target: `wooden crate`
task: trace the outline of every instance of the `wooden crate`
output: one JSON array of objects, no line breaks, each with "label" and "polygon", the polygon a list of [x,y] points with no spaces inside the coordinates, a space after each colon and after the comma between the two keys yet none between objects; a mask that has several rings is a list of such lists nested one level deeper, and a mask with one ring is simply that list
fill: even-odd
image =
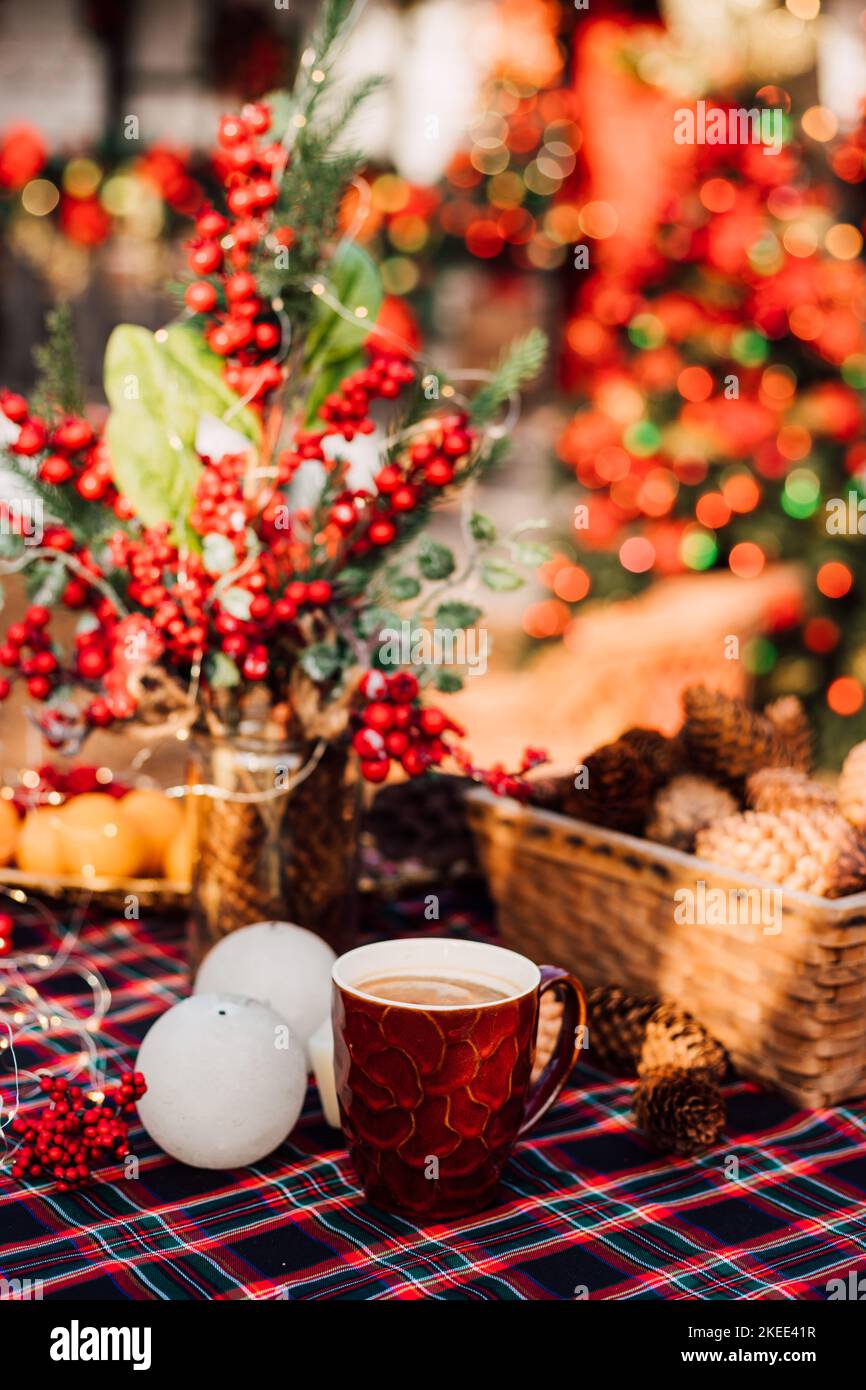
[{"label": "wooden crate", "polygon": [[[736,1068],[805,1106],[829,1105],[866,1094],[866,893],[833,900],[789,890],[657,844],[499,798],[480,788],[467,795],[469,818],[497,908],[503,943],[538,961],[570,967],[588,987],[610,983],[672,999],[689,1011],[726,1046]],[[686,922],[688,894],[727,906],[717,921]]]}]

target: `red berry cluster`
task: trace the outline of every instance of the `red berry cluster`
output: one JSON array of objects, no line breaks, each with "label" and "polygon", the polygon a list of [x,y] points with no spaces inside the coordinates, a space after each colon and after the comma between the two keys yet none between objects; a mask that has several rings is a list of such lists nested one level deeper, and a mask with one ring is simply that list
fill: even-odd
[{"label": "red berry cluster", "polygon": [[378,783],[387,779],[392,761],[399,764],[409,776],[418,776],[431,767],[439,765],[451,750],[443,737],[450,731],[463,736],[463,730],[435,706],[421,707],[418,701],[419,687],[416,677],[411,672],[399,672],[389,675],[371,670],[360,680],[359,691],[365,702],[359,713],[360,726],[353,736],[353,747],[359,756],[362,775],[370,782]]},{"label": "red berry cluster", "polygon": [[85,793],[103,793],[118,800],[128,793],[129,785],[117,780],[104,781],[97,775],[100,770],[96,765],[79,764],[65,771],[49,762],[34,769],[35,777],[30,777],[26,786],[22,784],[15,787],[11,803],[22,813],[45,803],[51,793],[58,793],[65,799]]},{"label": "red berry cluster", "polygon": [[488,768],[482,768],[473,764],[471,757],[463,750],[458,748],[451,750],[455,761],[465,775],[489,788],[494,794],[509,797],[523,801],[527,801],[532,789],[525,776],[528,772],[548,761],[548,754],[541,749],[528,748],[524,751],[518,769],[510,772],[500,763],[495,764]]},{"label": "red berry cluster", "polygon": [[290,227],[272,227],[272,210],[279,196],[279,182],[288,156],[280,143],[267,138],[271,128],[271,112],[265,104],[257,103],[245,106],[239,115],[225,115],[220,122],[215,167],[226,191],[227,216],[210,207],[199,212],[195,225],[196,234],[187,247],[188,266],[197,277],[185,290],[185,303],[192,313],[205,315],[211,320],[206,336],[212,350],[227,359],[226,381],[237,392],[260,402],[281,383],[283,373],[274,358],[282,343],[282,332],[278,318],[259,294],[257,280],[248,267],[267,236],[274,249],[291,247],[295,235]]},{"label": "red berry cluster", "polygon": [[[14,622],[7,628],[4,639],[0,646],[0,666],[17,671],[26,679],[28,692],[32,698],[43,702],[48,698],[60,678],[59,662],[53,650],[48,630],[51,614],[43,605],[33,605],[26,610],[23,620]],[[0,679],[0,700],[7,698],[11,688],[9,679],[4,677]]]},{"label": "red berry cluster", "polygon": [[11,1170],[14,1179],[53,1177],[60,1192],[74,1190],[89,1182],[94,1168],[122,1160],[128,1152],[128,1115],[134,1113],[136,1102],[147,1090],[142,1073],[122,1073],[120,1083],[108,1089],[100,1103],[87,1098],[80,1087],[71,1085],[65,1078],[40,1077],[41,1086],[51,1102],[35,1120],[17,1115],[10,1128],[21,1140]]},{"label": "red berry cluster", "polygon": [[17,394],[5,390],[0,395],[0,407],[8,420],[20,427],[17,439],[9,445],[10,451],[23,457],[43,456],[38,461],[37,475],[40,481],[56,486],[71,482],[80,496],[88,501],[100,501],[114,507],[116,514],[125,519],[130,515],[128,505],[120,499],[113,485],[109,456],[105,443],[97,439],[90,424],[80,416],[71,416],[52,427],[31,414],[26,400]]}]

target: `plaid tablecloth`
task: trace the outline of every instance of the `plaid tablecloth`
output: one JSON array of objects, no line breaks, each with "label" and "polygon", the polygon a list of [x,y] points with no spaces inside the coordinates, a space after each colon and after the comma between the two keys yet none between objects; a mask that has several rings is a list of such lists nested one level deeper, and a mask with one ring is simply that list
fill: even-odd
[{"label": "plaid tablecloth", "polygon": [[[421,1229],[364,1203],[338,1133],[326,1126],[312,1085],[297,1129],[277,1153],[249,1170],[221,1173],[197,1171],[168,1159],[137,1126],[131,1135],[140,1163],[139,1176],[100,1182],[75,1194],[59,1194],[46,1184],[19,1185],[0,1173],[0,1278],[41,1280],[44,1299],[548,1299],[825,1299],[827,1280],[866,1269],[866,1108],[859,1106],[805,1113],[741,1080],[727,1086],[728,1124],[722,1144],[695,1162],[655,1156],[629,1121],[630,1087],[581,1065],[559,1101],[507,1166],[500,1205],[476,1217]],[[188,990],[181,924],[153,919],[140,922],[116,921],[85,927],[81,943],[112,989],[112,1007],[99,1043],[111,1058],[111,1071],[131,1059],[153,1019]],[[66,1041],[47,1036],[26,1063],[60,1068]],[[8,1071],[0,1065],[0,1089],[9,1105]]]}]

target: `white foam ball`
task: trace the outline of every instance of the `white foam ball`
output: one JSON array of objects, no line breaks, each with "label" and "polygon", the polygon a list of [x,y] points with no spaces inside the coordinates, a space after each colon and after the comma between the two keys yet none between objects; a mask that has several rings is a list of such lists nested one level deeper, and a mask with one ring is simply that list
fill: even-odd
[{"label": "white foam ball", "polygon": [[287,922],[269,921],[252,924],[229,933],[211,949],[200,966],[194,986],[194,993],[220,991],[238,993],[266,1004],[284,1019],[305,1047],[314,1032],[331,1013],[331,974],[336,955],[326,942],[309,930]]},{"label": "white foam ball", "polygon": [[175,1159],[194,1167],[216,1169],[234,1168],[252,1164],[269,1154],[290,1134],[300,1114],[306,1090],[307,1070],[303,1048],[276,1012],[257,1001],[228,994],[197,994],[172,1007],[157,1020],[143,1040],[135,1066],[145,1077],[148,1091],[137,1104],[142,1123],[156,1143]]}]

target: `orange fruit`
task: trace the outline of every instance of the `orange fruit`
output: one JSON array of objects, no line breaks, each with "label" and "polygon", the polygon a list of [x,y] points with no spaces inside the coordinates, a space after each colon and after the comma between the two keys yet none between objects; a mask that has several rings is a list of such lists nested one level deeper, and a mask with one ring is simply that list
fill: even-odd
[{"label": "orange fruit", "polygon": [[181,803],[158,790],[143,788],[132,790],[122,798],[121,804],[124,816],[137,830],[147,847],[147,856],[144,871],[155,876],[162,876],[164,864],[171,845],[184,832],[185,818]]},{"label": "orange fruit", "polygon": [[21,870],[47,875],[64,874],[65,869],[60,832],[60,811],[56,808],[44,808],[30,811],[21,824],[17,840],[15,856],[17,865]]},{"label": "orange fruit", "polygon": [[191,883],[193,867],[193,858],[192,837],[188,826],[184,825],[179,833],[169,844],[165,855],[164,864],[165,877],[172,882],[181,883]]},{"label": "orange fruit", "polygon": [[21,825],[21,821],[15,806],[8,800],[0,799],[0,864],[4,865],[10,863],[15,854],[15,848]]},{"label": "orange fruit", "polygon": [[66,871],[87,878],[95,876],[122,877],[134,876],[142,872],[148,855],[148,845],[133,822],[124,815],[121,802],[105,794],[88,793],[69,799],[59,817],[59,833]]}]

